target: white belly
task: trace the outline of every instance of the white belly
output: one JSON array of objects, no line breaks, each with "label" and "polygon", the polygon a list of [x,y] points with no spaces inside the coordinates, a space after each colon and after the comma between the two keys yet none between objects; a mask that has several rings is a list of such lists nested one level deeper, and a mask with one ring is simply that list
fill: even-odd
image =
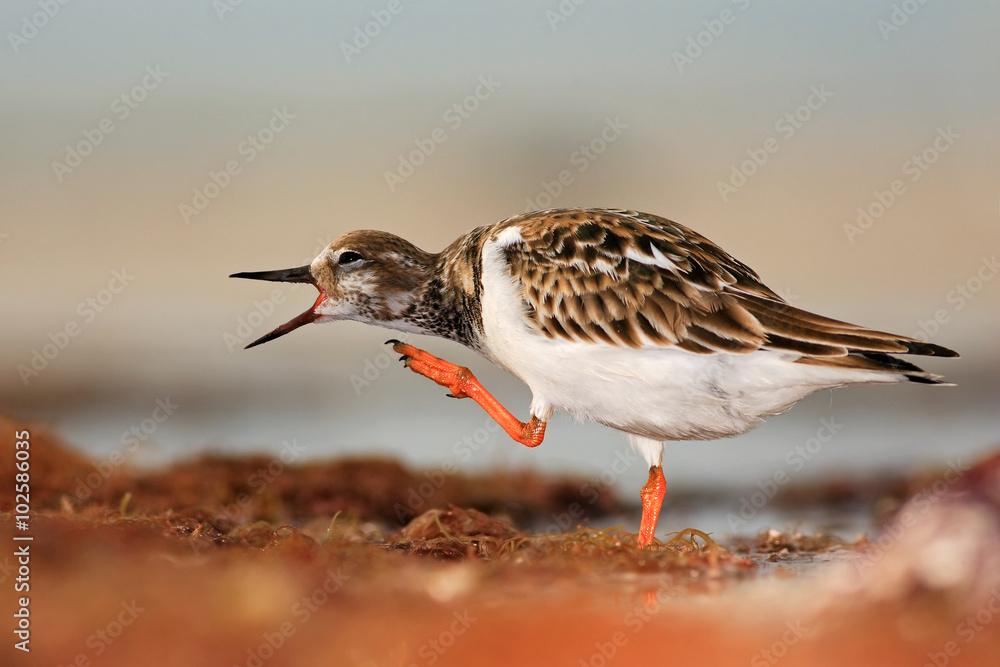
[{"label": "white belly", "polygon": [[546,420],[554,410],[563,410],[582,420],[592,420],[629,433],[656,440],[711,439],[741,434],[757,425],[764,417],[783,412],[804,396],[823,388],[866,382],[899,382],[898,375],[834,369],[794,363],[797,354],[762,350],[748,354],[695,354],[677,348],[652,345],[639,349],[549,338],[532,328],[519,311],[519,289],[507,275],[505,265],[497,248],[488,242],[484,250],[482,310],[487,357],[525,382],[533,392],[532,414]]}]

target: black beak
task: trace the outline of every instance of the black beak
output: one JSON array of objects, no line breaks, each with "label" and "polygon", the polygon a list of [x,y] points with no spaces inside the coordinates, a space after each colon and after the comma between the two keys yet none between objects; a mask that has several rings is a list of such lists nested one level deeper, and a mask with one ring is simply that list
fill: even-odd
[{"label": "black beak", "polygon": [[280,282],[316,283],[310,271],[310,265],[305,265],[299,267],[283,270],[252,272],[241,272],[230,275],[231,278],[239,278]]},{"label": "black beak", "polygon": [[317,285],[315,278],[311,274],[309,265],[283,270],[254,272],[241,272],[230,275],[231,278],[240,278],[281,282],[310,283],[317,286],[321,293],[311,308],[288,322],[279,326],[272,331],[247,345],[246,349],[259,345],[284,335],[304,325],[315,321],[320,315],[315,311],[327,297],[326,292]]}]

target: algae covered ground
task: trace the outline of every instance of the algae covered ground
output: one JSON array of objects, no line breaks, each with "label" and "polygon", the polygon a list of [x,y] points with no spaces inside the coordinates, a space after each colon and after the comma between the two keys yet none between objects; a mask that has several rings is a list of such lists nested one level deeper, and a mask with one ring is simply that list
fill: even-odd
[{"label": "algae covered ground", "polygon": [[[16,434],[30,433],[30,513],[24,527],[12,492],[0,500],[6,636],[0,659],[10,665],[497,665],[732,664],[769,665],[988,665],[1000,654],[1000,458],[987,459],[965,471],[944,470],[874,488],[789,490],[791,502],[834,502],[845,495],[864,500],[881,528],[863,536],[772,530],[756,535],[714,536],[690,527],[639,552],[633,534],[608,525],[608,518],[634,511],[611,496],[580,498],[581,480],[510,472],[489,476],[435,475],[385,460],[340,460],[276,467],[272,457],[202,458],[143,473],[122,465],[87,482],[96,469],[43,426],[2,421],[5,453],[16,451]],[[579,525],[558,531],[545,528],[574,502],[588,508]],[[16,456],[3,456],[4,489],[18,472]],[[25,577],[15,550],[28,554]],[[14,589],[21,578],[29,590]]]}]

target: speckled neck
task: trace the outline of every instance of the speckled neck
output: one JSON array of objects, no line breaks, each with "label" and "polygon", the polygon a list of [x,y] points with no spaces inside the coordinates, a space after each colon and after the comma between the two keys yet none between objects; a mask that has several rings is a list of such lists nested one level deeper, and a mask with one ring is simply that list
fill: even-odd
[{"label": "speckled neck", "polygon": [[483,227],[470,232],[431,258],[432,270],[428,272],[428,279],[411,309],[406,315],[407,322],[429,334],[451,339],[477,351],[482,351],[483,328],[481,310],[481,297],[482,291],[481,266],[482,246],[489,228]]}]

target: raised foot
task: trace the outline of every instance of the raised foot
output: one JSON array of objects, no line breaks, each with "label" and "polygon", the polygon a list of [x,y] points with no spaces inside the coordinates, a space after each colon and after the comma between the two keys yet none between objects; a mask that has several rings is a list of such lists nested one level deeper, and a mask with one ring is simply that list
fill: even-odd
[{"label": "raised foot", "polygon": [[420,374],[449,389],[453,398],[465,398],[470,396],[465,392],[470,379],[474,377],[469,369],[451,363],[436,357],[427,352],[408,344],[391,338],[386,344],[392,344],[393,350],[401,355],[400,359],[406,367]]},{"label": "raised foot", "polygon": [[535,447],[543,442],[546,424],[533,415],[527,423],[520,421],[501,405],[482,385],[468,369],[443,360],[413,346],[391,338],[387,343],[392,345],[394,351],[400,354],[407,368],[434,381],[438,384],[448,388],[453,398],[471,398],[484,408],[514,440],[530,447]]}]

